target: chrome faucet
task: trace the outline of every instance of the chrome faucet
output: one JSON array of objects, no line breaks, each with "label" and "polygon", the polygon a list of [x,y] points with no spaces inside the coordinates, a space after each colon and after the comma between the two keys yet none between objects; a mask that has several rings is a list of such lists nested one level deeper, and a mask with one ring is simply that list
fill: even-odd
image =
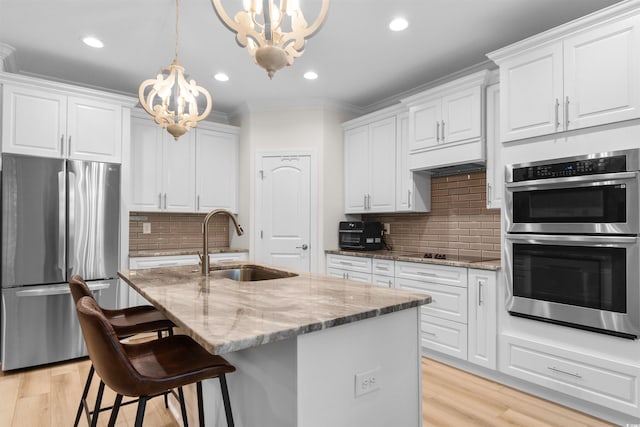
[{"label": "chrome faucet", "polygon": [[202,229],[203,237],[203,252],[201,256],[200,255],[201,260],[202,272],[203,275],[208,275],[209,271],[209,267],[210,263],[208,251],[208,230],[209,222],[213,216],[219,214],[223,214],[229,217],[233,222],[238,236],[241,236],[244,232],[242,228],[238,223],[236,218],[234,214],[228,210],[224,209],[214,209],[206,215],[203,221]]}]

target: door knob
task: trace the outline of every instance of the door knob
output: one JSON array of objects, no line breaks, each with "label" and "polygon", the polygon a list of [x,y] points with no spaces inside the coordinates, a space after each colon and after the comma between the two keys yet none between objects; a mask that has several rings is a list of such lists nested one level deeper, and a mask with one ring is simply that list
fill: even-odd
[{"label": "door knob", "polygon": [[303,246],[299,246],[295,248],[300,248],[304,250],[307,250],[308,249],[308,245],[306,244],[301,245]]}]

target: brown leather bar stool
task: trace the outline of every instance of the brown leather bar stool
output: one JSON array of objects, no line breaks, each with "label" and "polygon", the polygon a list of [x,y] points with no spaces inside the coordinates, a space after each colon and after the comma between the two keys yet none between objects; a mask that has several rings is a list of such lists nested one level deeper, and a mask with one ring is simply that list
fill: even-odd
[{"label": "brown leather bar stool", "polygon": [[[175,325],[153,306],[146,305],[114,310],[101,308],[102,312],[112,326],[118,338],[123,339],[140,333],[157,332],[160,339],[164,330],[170,335],[174,334],[172,329]],[[87,417],[88,423],[92,426],[96,426],[105,383],[100,382],[96,403],[93,411],[90,410],[86,400],[95,370],[92,364],[87,378],[74,423],[74,427],[78,426],[83,410]],[[92,292],[81,276],[73,275],[69,282],[70,291],[76,304],[84,296],[94,299]],[[167,403],[165,394],[165,406]],[[103,408],[107,410],[111,408]]]},{"label": "brown leather bar stool", "polygon": [[[137,344],[128,344],[120,342],[113,328],[93,298],[82,297],[76,305],[78,316],[90,357],[97,373],[107,385],[117,393],[108,426],[114,426],[123,396],[139,397],[135,426],[141,427],[143,420],[147,400],[168,390],[196,383],[200,426],[204,427],[204,412],[202,398],[202,379],[219,378],[228,427],[234,427],[225,374],[235,372],[235,367],[220,356],[210,354],[192,339],[185,335],[173,335],[156,340]],[[184,407],[184,400],[180,405]]]}]

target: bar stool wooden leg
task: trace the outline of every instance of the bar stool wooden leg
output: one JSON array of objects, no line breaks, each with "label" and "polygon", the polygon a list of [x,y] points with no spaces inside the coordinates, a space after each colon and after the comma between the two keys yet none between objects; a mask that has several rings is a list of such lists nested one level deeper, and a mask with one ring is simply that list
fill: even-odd
[{"label": "bar stool wooden leg", "polygon": [[147,399],[148,401],[148,396],[140,396],[137,411],[135,423],[135,427],[142,427],[145,410]]},{"label": "bar stool wooden leg", "polygon": [[117,394],[112,409],[110,418],[108,423],[108,427],[114,427],[118,414],[121,404],[123,397],[121,394]]},{"label": "bar stool wooden leg", "polygon": [[225,374],[221,374],[219,377],[220,384],[227,422],[228,427],[234,427],[234,423],[233,418],[227,385],[226,378]]},{"label": "bar stool wooden leg", "polygon": [[89,410],[86,401],[92,380],[95,371],[93,365],[91,363],[91,367],[87,377],[85,385],[76,416],[74,424],[74,427],[78,427],[78,426],[83,410],[85,410],[87,414],[87,423],[90,424],[91,419],[89,415]]},{"label": "bar stool wooden leg", "polygon": [[97,426],[97,422],[100,411],[100,407],[103,394],[105,385],[103,381],[100,381],[98,392],[96,399],[96,404],[95,404],[93,412],[92,417],[91,427],[95,427]]}]

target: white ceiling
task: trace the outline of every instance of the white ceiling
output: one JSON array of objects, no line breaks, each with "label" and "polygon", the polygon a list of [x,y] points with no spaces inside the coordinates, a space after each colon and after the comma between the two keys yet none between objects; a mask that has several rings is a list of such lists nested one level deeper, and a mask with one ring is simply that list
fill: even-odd
[{"label": "white ceiling", "polygon": [[[326,22],[319,32],[308,41],[305,53],[291,66],[276,73],[272,81],[235,40],[235,36],[218,19],[209,0],[181,0],[180,5],[180,61],[190,76],[212,93],[215,111],[230,114],[246,103],[293,102],[314,99],[349,104],[366,111],[390,101],[394,96],[467,67],[486,61],[486,53],[617,2],[613,0],[332,0]],[[0,42],[15,48],[15,61],[18,72],[137,96],[138,85],[145,79],[152,78],[173,60],[175,39],[175,0],[0,0]],[[397,15],[408,18],[411,27],[402,33],[393,33],[386,28],[390,20]],[[93,35],[105,41],[104,49],[91,49],[79,40],[86,35]],[[319,0],[299,0],[303,8],[318,9]],[[227,73],[231,80],[220,84],[212,76],[219,71]],[[315,70],[321,76],[313,82],[301,77],[308,70]],[[224,4],[231,15],[232,4],[241,4],[240,0],[224,0]],[[308,22],[315,20],[313,14],[305,13]]]}]

